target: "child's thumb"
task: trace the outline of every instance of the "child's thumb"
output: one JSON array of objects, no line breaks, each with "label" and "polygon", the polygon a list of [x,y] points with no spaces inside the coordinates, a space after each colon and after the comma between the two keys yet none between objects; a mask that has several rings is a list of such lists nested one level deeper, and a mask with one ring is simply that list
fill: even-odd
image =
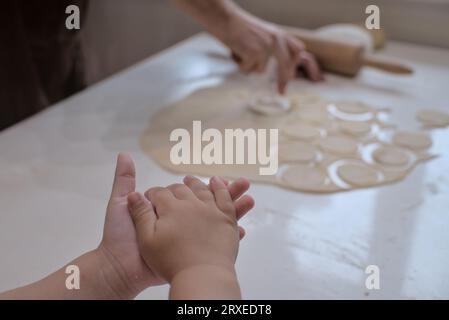
[{"label": "child's thumb", "polygon": [[152,234],[154,230],[154,226],[157,218],[152,204],[148,199],[139,193],[133,192],[128,195],[128,208],[131,217],[135,226],[138,238],[144,235]]}]

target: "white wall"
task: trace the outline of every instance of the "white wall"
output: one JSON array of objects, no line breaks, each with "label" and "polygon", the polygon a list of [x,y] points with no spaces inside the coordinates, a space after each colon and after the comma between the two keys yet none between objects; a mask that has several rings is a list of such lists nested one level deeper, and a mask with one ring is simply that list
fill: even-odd
[{"label": "white wall", "polygon": [[[183,39],[199,31],[199,27],[188,18],[171,6],[169,0],[91,0],[84,31],[90,83],[105,77]],[[280,23],[311,28],[315,28],[329,23],[346,22],[362,23],[365,19],[364,8],[369,4],[378,4],[381,10],[381,23],[390,38],[400,40],[445,47],[449,48],[449,0],[379,0],[375,1],[357,0],[237,0],[240,4],[251,12],[266,19]]]}]

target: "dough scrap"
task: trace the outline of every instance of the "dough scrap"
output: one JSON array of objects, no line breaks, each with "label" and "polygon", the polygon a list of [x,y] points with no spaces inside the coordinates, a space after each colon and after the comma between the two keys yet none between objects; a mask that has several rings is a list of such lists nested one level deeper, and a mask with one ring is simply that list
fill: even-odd
[{"label": "dough scrap", "polygon": [[376,185],[379,181],[378,175],[377,171],[367,165],[360,163],[347,163],[340,165],[337,169],[337,173],[340,178],[349,184],[354,186],[361,187],[366,187]]},{"label": "dough scrap", "polygon": [[341,136],[329,136],[320,140],[320,145],[322,149],[329,152],[344,155],[351,155],[357,153],[358,148],[358,144],[357,140],[349,137]]},{"label": "dough scrap", "polygon": [[308,124],[300,123],[296,123],[298,124],[288,124],[286,125],[281,129],[283,133],[284,133],[288,136],[295,138],[297,138],[303,140],[312,140],[321,136],[321,133],[319,128]]},{"label": "dough scrap", "polygon": [[427,133],[423,132],[398,131],[394,135],[392,140],[394,144],[411,149],[416,150],[421,150],[430,148],[432,144],[432,141],[430,137]]},{"label": "dough scrap", "polygon": [[443,111],[434,109],[426,109],[419,111],[416,115],[416,119],[424,125],[424,126],[429,127],[445,127],[449,126],[449,114]]},{"label": "dough scrap", "polygon": [[320,168],[307,166],[303,165],[292,165],[285,170],[282,175],[281,178],[287,185],[296,189],[307,191],[320,191],[325,190],[329,182],[328,177],[326,172]]},{"label": "dough scrap", "polygon": [[260,114],[270,116],[283,114],[289,111],[291,107],[291,103],[289,99],[285,97],[278,96],[272,95],[274,96],[267,95],[265,96],[260,96],[255,98],[249,102],[249,109],[254,112]]},{"label": "dough scrap", "polygon": [[313,145],[299,141],[286,142],[280,145],[278,150],[279,154],[279,160],[289,162],[295,161],[302,162],[310,162],[315,160],[317,156],[317,149]]},{"label": "dough scrap", "polygon": [[403,166],[408,164],[410,160],[410,155],[406,151],[399,148],[393,147],[379,147],[373,151],[372,156],[375,161],[380,164],[386,165],[397,166]]}]

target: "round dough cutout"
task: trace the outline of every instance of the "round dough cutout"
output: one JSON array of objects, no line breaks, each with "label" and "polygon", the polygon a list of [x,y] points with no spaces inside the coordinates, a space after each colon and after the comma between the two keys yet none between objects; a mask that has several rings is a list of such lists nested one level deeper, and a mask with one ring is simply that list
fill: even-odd
[{"label": "round dough cutout", "polygon": [[360,163],[345,163],[337,168],[337,173],[339,177],[347,183],[353,186],[360,187],[365,187],[377,185],[379,181],[377,171],[368,166]]},{"label": "round dough cutout", "polygon": [[358,144],[356,140],[349,137],[341,136],[329,136],[320,140],[320,145],[323,150],[333,153],[345,155],[351,155],[356,153],[358,149]]},{"label": "round dough cutout", "polygon": [[249,104],[249,109],[254,112],[260,114],[269,116],[270,115],[278,115],[283,114],[289,111],[291,107],[291,104],[289,99],[285,97],[277,96],[271,96],[268,95],[264,96],[260,96],[253,99]]},{"label": "round dough cutout", "polygon": [[316,147],[310,144],[302,142],[298,142],[289,142],[281,144],[280,145],[278,150],[279,156],[280,161],[292,162],[296,161],[299,162],[310,162],[316,160],[317,156],[317,152]]},{"label": "round dough cutout", "polygon": [[398,131],[394,135],[392,140],[394,144],[411,149],[418,150],[427,149],[431,147],[432,143],[430,136],[426,133],[422,132],[417,132]]},{"label": "round dough cutout", "polygon": [[399,148],[393,147],[380,147],[373,151],[372,156],[375,161],[380,164],[392,166],[403,166],[408,164],[410,160],[410,155],[406,151]]},{"label": "round dough cutout", "polygon": [[416,116],[417,120],[419,121],[426,126],[431,127],[444,127],[449,126],[449,114],[445,112],[438,110],[429,109],[425,109],[418,112]]},{"label": "round dough cutout", "polygon": [[340,129],[344,132],[353,135],[357,136],[361,135],[365,135],[371,132],[372,128],[372,127],[371,123],[367,122],[351,121],[341,121],[339,124]]},{"label": "round dough cutout", "polygon": [[308,124],[298,123],[296,124],[289,124],[285,125],[282,129],[282,132],[286,134],[287,136],[300,139],[303,140],[312,140],[321,136],[320,130],[316,127]]},{"label": "round dough cutout", "polygon": [[364,104],[360,102],[340,102],[335,104],[336,108],[341,112],[351,114],[361,114],[371,112],[371,109]]},{"label": "round dough cutout", "polygon": [[328,178],[326,173],[321,169],[316,167],[312,167],[303,165],[294,165],[287,168],[282,174],[281,179],[289,186],[296,189],[307,191],[320,191],[325,190],[328,183]]}]

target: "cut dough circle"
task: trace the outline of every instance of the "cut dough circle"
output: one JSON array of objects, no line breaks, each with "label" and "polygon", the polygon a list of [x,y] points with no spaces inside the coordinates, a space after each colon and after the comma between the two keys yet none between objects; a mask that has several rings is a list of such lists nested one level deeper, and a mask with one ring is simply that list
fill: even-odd
[{"label": "cut dough circle", "polygon": [[296,189],[307,191],[320,191],[325,190],[328,184],[328,180],[327,173],[322,169],[316,167],[312,167],[303,165],[294,165],[287,168],[282,174],[281,179],[288,185]]},{"label": "cut dough circle", "polygon": [[344,132],[353,135],[365,135],[371,132],[372,128],[372,127],[371,123],[367,122],[349,121],[341,121],[339,124],[340,129]]},{"label": "cut dough circle", "polygon": [[318,109],[309,109],[305,110],[302,110],[300,114],[299,113],[299,118],[304,121],[313,123],[320,124],[324,123],[328,121],[330,117],[330,115],[326,110]]},{"label": "cut dough circle", "polygon": [[273,96],[267,95],[265,96],[260,96],[255,98],[249,102],[249,109],[254,112],[260,114],[270,116],[283,114],[289,111],[291,107],[291,103],[288,98],[274,95]]},{"label": "cut dough circle", "polygon": [[423,124],[428,127],[444,127],[449,126],[449,114],[440,110],[430,109],[426,109],[418,112],[416,115],[417,120],[421,122]]},{"label": "cut dough circle", "polygon": [[341,112],[352,114],[358,114],[367,113],[372,111],[371,108],[360,102],[340,102],[335,104],[336,108]]},{"label": "cut dough circle", "polygon": [[356,153],[358,149],[358,144],[356,140],[349,137],[341,136],[329,136],[320,140],[320,145],[322,149],[329,152],[334,153],[345,155],[351,155]]},{"label": "cut dough circle", "polygon": [[288,136],[295,138],[297,138],[303,140],[312,140],[321,136],[321,134],[320,129],[314,126],[308,124],[298,123],[296,124],[288,124],[286,125],[281,129],[283,133],[284,133]]},{"label": "cut dough circle", "polygon": [[410,155],[406,151],[399,148],[393,147],[379,147],[373,151],[372,156],[375,161],[380,164],[386,165],[397,166],[403,166],[408,164],[410,160]]},{"label": "cut dough circle", "polygon": [[281,144],[278,151],[280,160],[289,162],[293,161],[304,162],[310,162],[316,160],[317,156],[317,149],[313,145],[298,141],[293,142],[289,142]]},{"label": "cut dough circle", "polygon": [[379,181],[377,171],[370,167],[364,164],[360,163],[345,163],[337,168],[337,173],[340,178],[349,184],[358,187],[366,187],[370,186],[377,185]]},{"label": "cut dough circle", "polygon": [[411,149],[418,150],[427,149],[431,147],[432,141],[430,137],[427,133],[423,132],[419,132],[398,131],[394,135],[392,140],[394,144],[400,146],[405,147]]}]

